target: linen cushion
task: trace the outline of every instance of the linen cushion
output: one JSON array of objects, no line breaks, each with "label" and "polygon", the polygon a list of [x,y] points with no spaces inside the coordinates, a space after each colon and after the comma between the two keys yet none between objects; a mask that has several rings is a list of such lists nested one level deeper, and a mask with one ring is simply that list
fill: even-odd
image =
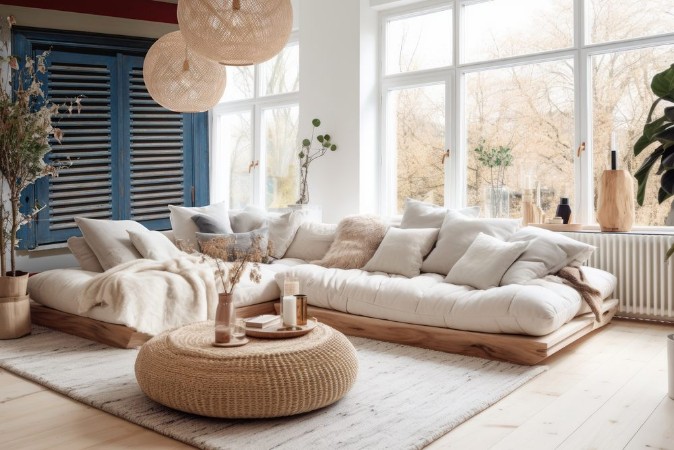
[{"label": "linen cushion", "polygon": [[292,242],[284,255],[285,258],[295,258],[309,261],[322,259],[326,254],[335,238],[337,226],[336,224],[328,224],[312,222],[305,222],[300,225]]},{"label": "linen cushion", "polygon": [[267,219],[267,224],[269,231],[270,252],[270,256],[278,259],[282,258],[291,244],[304,218],[302,212],[289,212],[280,215],[274,214],[270,214]]},{"label": "linen cushion", "polygon": [[445,282],[460,285],[465,285],[484,290],[498,286],[504,274],[513,263],[525,250],[530,242],[505,242],[480,232],[465,253],[452,268],[445,279]]},{"label": "linen cushion", "polygon": [[519,284],[557,272],[566,266],[571,265],[577,266],[587,261],[595,249],[594,246],[577,241],[562,234],[535,227],[525,227],[518,231],[508,238],[509,243],[522,241],[531,243],[527,249],[504,275],[500,285]]},{"label": "linen cushion", "polygon": [[244,209],[235,213],[231,214],[230,221],[234,233],[240,233],[249,232],[264,227],[268,218],[268,214],[264,209],[254,206],[246,206]]},{"label": "linen cushion", "polygon": [[435,249],[431,252],[422,265],[422,272],[432,272],[444,275],[448,274],[454,265],[465,253],[480,232],[505,241],[516,231],[521,223],[521,219],[488,219],[470,218],[457,211],[448,211],[439,232]]},{"label": "linen cushion", "polygon": [[[403,215],[400,226],[402,228],[440,228],[449,209],[436,205],[408,198],[405,202],[405,206]],[[475,206],[451,211],[457,211],[469,217],[478,217],[480,209],[479,206]]]},{"label": "linen cushion", "polygon": [[175,246],[166,235],[158,231],[152,231],[138,232],[129,230],[127,232],[134,246],[144,258],[162,261],[179,257],[185,254]]},{"label": "linen cushion", "polygon": [[103,269],[95,254],[88,245],[83,237],[76,237],[75,236],[68,238],[67,243],[68,247],[78,262],[82,270],[93,272],[103,272]]},{"label": "linen cushion", "polygon": [[198,229],[198,232],[208,233],[227,234],[232,233],[231,224],[230,226],[229,220],[225,221],[222,221],[215,217],[210,216],[203,214],[195,214],[189,218],[194,222]]},{"label": "linen cushion", "polygon": [[224,249],[227,254],[227,261],[235,261],[241,253],[247,252],[251,250],[253,242],[254,236],[260,236],[259,247],[260,252],[264,261],[267,255],[268,237],[268,228],[261,228],[250,232],[240,233],[223,234],[203,233],[197,233],[196,236],[200,246],[203,242],[218,238],[228,238],[229,242]]},{"label": "linen cushion", "polygon": [[80,229],[88,245],[94,253],[103,269],[107,270],[122,263],[141,258],[142,256],[135,248],[130,239],[127,232],[128,230],[141,232],[148,231],[147,228],[137,222],[130,220],[104,220],[76,217],[75,221]]},{"label": "linen cushion", "polygon": [[337,227],[335,239],[323,259],[311,263],[325,267],[350,269],[363,267],[373,256],[385,236],[388,226],[379,217],[372,215],[354,215],[342,219]]},{"label": "linen cushion", "polygon": [[383,272],[402,275],[410,278],[419,275],[423,258],[429,253],[435,242],[439,230],[433,228],[419,229],[405,229],[390,227],[374,255],[363,268],[363,270],[373,272]]},{"label": "linen cushion", "polygon": [[[197,245],[196,234],[199,230],[197,224],[190,218],[197,214],[203,214],[214,218],[217,222],[223,226],[229,222],[229,217],[226,204],[222,202],[216,204],[200,207],[185,207],[173,205],[169,205],[171,225],[175,236],[176,242],[197,249]],[[232,231],[230,226],[229,232]]]}]

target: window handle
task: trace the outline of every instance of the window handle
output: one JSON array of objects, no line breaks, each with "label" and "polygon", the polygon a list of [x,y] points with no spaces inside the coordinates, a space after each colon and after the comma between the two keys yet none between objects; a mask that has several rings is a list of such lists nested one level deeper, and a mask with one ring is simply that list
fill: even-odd
[{"label": "window handle", "polygon": [[586,148],[586,144],[583,140],[579,146],[577,150],[577,157],[581,157],[582,152],[584,152]]},{"label": "window handle", "polygon": [[441,163],[444,167],[445,160],[451,156],[451,151],[450,149],[446,149],[443,153],[442,156]]},{"label": "window handle", "polygon": [[252,169],[258,167],[259,165],[259,160],[255,160],[257,161],[252,161],[249,163],[248,172],[249,173],[251,173]]}]

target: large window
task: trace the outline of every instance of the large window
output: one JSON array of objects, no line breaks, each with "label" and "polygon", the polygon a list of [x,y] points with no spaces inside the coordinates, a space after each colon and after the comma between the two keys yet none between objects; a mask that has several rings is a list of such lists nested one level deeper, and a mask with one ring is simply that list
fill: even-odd
[{"label": "large window", "polygon": [[[653,98],[649,87],[651,77],[674,62],[674,2],[667,0],[451,0],[429,7],[410,6],[382,13],[382,57],[383,197],[384,213],[399,213],[406,196],[453,206],[480,204],[483,216],[521,217],[522,197],[529,192],[538,198],[547,217],[552,216],[561,196],[570,198],[576,221],[595,224],[596,183],[608,160],[610,148],[619,150],[619,165],[634,174],[643,158],[633,158],[632,146],[640,134]],[[669,206],[656,204],[656,182],[651,183],[645,205],[637,209],[638,225],[663,225]]]},{"label": "large window", "polygon": [[80,233],[74,219],[78,216],[102,219],[129,219],[137,221],[151,229],[170,229],[168,204],[191,206],[208,203],[208,143],[206,133],[207,115],[174,113],[158,105],[147,92],[142,74],[144,56],[153,41],[143,39],[74,33],[15,29],[13,36],[13,50],[17,55],[34,57],[48,50],[45,73],[39,75],[46,97],[61,105],[79,96],[82,110],[77,114],[59,114],[53,120],[65,134],[60,143],[52,139],[48,162],[62,166],[57,177],[44,177],[25,190],[22,197],[25,205],[38,205],[42,207],[35,222],[21,230],[21,246],[28,248],[64,242],[70,237]]},{"label": "large window", "polygon": [[228,82],[222,101],[214,108],[213,121],[211,172],[211,201],[228,201],[230,208],[242,208],[250,203],[269,208],[279,208],[295,202],[298,194],[298,174],[297,141],[299,106],[299,48],[296,36],[292,37],[288,45],[274,58],[255,66],[227,67]]}]

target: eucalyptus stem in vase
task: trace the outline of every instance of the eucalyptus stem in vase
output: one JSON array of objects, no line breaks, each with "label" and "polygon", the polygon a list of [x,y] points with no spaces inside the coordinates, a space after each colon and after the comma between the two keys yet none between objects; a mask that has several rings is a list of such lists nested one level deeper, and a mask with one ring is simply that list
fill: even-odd
[{"label": "eucalyptus stem in vase", "polygon": [[[299,197],[296,203],[297,205],[308,204],[309,200],[308,177],[308,172],[311,162],[325,155],[328,151],[337,151],[337,145],[332,143],[330,134],[316,135],[316,129],[321,126],[321,121],[316,118],[312,120],[313,128],[311,138],[302,140],[302,147],[298,155],[300,162],[300,176]],[[315,148],[311,148],[314,145],[314,138],[318,144]]]}]

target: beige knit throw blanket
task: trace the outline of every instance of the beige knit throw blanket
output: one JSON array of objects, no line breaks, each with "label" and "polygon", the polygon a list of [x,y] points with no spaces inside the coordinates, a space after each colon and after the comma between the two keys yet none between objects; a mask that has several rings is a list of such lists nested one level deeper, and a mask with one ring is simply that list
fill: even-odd
[{"label": "beige knit throw blanket", "polygon": [[599,291],[588,284],[584,276],[582,271],[579,267],[567,266],[562,269],[557,273],[555,275],[561,278],[563,283],[575,289],[580,294],[582,298],[588,305],[595,316],[597,322],[601,322],[602,312],[602,299]]}]

